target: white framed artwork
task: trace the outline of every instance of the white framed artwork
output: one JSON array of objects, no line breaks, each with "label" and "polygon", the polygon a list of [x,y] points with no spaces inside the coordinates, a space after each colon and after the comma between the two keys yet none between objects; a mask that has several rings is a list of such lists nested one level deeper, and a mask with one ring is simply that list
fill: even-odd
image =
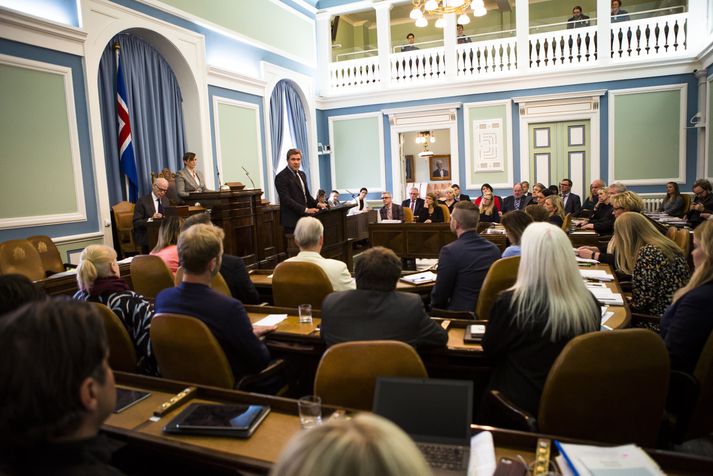
[{"label": "white framed artwork", "polygon": [[502,119],[489,119],[480,121],[473,121],[474,155],[475,172],[495,172],[504,171],[504,164],[503,123]]}]

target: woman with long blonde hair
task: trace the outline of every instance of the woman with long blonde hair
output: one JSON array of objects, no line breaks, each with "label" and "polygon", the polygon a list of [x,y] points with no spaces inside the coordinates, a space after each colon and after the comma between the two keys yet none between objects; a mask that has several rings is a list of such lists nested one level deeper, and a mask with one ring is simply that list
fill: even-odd
[{"label": "woman with long blonde hair", "polygon": [[563,204],[561,197],[553,194],[548,196],[544,198],[543,204],[549,215],[548,222],[556,226],[562,227],[563,225],[565,216]]},{"label": "woman with long blonde hair", "polygon": [[77,269],[77,278],[79,290],[72,297],[77,300],[102,303],[111,309],[119,318],[125,326],[134,345],[138,360],[137,365],[139,372],[151,375],[158,375],[156,362],[152,352],[150,340],[150,325],[154,312],[153,305],[141,296],[130,290],[126,282],[120,277],[118,264],[116,260],[117,255],[114,249],[104,245],[90,245],[82,251]]},{"label": "woman with long blonde hair", "polygon": [[175,274],[179,265],[179,260],[177,248],[178,239],[184,222],[183,218],[176,216],[171,216],[163,219],[159,229],[159,234],[157,243],[150,254],[158,256],[164,261],[169,270]]},{"label": "woman with long blonde hair", "polygon": [[673,303],[664,314],[661,321],[661,333],[669,352],[672,369],[693,373],[702,350],[713,329],[713,259],[713,222],[707,221],[697,227],[694,232],[692,257],[695,270],[687,285],[680,289],[674,294]]},{"label": "woman with long blonde hair", "polygon": [[[485,355],[493,361],[494,369],[488,390],[494,389],[498,390],[520,407],[533,414],[537,414],[540,397],[549,370],[565,345],[575,336],[598,330],[600,326],[600,308],[595,298],[586,288],[579,272],[570,241],[562,229],[548,223],[529,223],[522,236],[520,264],[515,285],[500,294],[493,306],[482,344]],[[498,420],[498,413],[486,397],[483,402],[484,423],[507,424]]]},{"label": "woman with long blonde hair", "polygon": [[486,190],[483,195],[480,205],[479,204],[480,220],[482,222],[494,222],[496,223],[500,221],[500,216],[494,202],[494,197],[492,192]]},{"label": "woman with long blonde hair", "polygon": [[616,219],[614,226],[614,234],[610,244],[615,254],[614,260],[617,271],[632,276],[632,294],[631,309],[635,312],[661,316],[666,308],[671,303],[674,292],[685,285],[688,281],[690,274],[688,266],[680,248],[672,241],[660,233],[644,215],[633,212],[625,212]]}]

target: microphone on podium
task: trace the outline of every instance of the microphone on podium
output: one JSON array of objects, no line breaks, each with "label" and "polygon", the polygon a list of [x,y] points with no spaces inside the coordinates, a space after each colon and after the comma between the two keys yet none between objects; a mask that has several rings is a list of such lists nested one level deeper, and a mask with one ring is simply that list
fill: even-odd
[{"label": "microphone on podium", "polygon": [[247,177],[250,181],[253,189],[256,189],[254,182],[250,176],[248,170],[243,166],[241,166],[241,167],[245,173]]},{"label": "microphone on podium", "polygon": [[226,184],[221,184],[221,182],[220,171],[218,166],[216,163],[216,169],[218,180],[219,186],[219,190],[222,191],[229,191],[230,189],[230,187]]}]

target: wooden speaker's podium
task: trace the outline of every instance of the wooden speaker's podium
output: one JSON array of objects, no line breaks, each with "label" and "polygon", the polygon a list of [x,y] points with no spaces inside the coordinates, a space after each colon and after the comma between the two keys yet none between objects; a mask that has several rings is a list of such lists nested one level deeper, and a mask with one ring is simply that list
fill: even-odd
[{"label": "wooden speaker's podium", "polygon": [[[351,243],[348,238],[347,227],[347,212],[356,204],[344,204],[336,207],[324,209],[313,215],[312,216],[318,219],[322,224],[324,228],[324,240],[321,255],[326,258],[336,259],[345,262],[349,269],[353,269]],[[294,241],[293,234],[286,235],[287,243],[287,253],[289,257],[295,256],[299,251]]]}]

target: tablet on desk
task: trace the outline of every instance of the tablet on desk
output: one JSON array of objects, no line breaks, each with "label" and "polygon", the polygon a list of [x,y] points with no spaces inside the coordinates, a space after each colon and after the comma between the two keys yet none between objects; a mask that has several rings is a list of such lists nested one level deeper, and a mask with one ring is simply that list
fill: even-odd
[{"label": "tablet on desk", "polygon": [[221,404],[208,404],[192,403],[163,428],[163,432],[178,434],[208,435],[217,436],[231,436],[241,438],[246,438],[250,436],[264,419],[270,411],[270,407],[261,405]]},{"label": "tablet on desk", "polygon": [[142,391],[119,387],[116,387],[117,397],[114,409],[114,413],[120,413],[128,408],[150,396],[149,392]]}]

